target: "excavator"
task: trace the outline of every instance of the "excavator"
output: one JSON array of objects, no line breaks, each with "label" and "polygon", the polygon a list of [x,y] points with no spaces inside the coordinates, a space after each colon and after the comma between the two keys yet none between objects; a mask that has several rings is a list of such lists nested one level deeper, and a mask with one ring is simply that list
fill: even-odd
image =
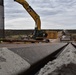
[{"label": "excavator", "polygon": [[30,15],[33,19],[35,22],[36,26],[34,31],[33,34],[32,38],[36,40],[42,40],[47,37],[47,33],[41,30],[41,22],[40,17],[32,8],[28,3],[26,0],[13,0],[15,1],[22,5],[25,9]]}]

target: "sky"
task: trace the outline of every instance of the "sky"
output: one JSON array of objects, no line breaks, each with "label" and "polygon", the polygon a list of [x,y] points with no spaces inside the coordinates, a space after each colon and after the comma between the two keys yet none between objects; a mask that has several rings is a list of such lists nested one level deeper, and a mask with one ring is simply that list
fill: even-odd
[{"label": "sky", "polygon": [[[41,21],[41,29],[76,29],[76,0],[27,0],[27,1],[31,7],[35,10],[40,17]],[[22,30],[27,29],[34,29],[35,27],[35,23],[33,19],[32,18],[22,6],[23,5],[21,5],[13,0],[4,0],[4,4],[5,8],[4,7],[5,11],[5,29],[22,29],[20,30],[24,29]]]}]

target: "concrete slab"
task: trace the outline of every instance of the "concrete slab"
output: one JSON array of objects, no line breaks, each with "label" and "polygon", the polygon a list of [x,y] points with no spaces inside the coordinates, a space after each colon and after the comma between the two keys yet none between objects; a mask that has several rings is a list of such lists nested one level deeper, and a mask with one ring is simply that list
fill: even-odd
[{"label": "concrete slab", "polygon": [[0,75],[14,75],[19,72],[27,69],[31,66],[30,65],[28,62],[23,59],[18,55],[6,48],[0,48]]}]

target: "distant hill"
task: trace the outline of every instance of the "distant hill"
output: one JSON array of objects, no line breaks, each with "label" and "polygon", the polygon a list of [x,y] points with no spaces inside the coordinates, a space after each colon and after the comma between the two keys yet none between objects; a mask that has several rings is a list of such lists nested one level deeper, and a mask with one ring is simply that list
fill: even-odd
[{"label": "distant hill", "polygon": [[[35,31],[33,30],[5,30],[5,36],[14,35],[28,35],[33,33]],[[60,30],[56,29],[58,30],[48,30],[51,31],[62,31]],[[41,30],[44,31],[48,31],[46,30]]]}]

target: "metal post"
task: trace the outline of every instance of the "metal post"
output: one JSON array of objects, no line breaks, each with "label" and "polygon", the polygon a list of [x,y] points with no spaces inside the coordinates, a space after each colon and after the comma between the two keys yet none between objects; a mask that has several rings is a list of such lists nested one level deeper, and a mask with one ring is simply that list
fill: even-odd
[{"label": "metal post", "polygon": [[4,38],[5,37],[4,26],[4,0],[0,0],[0,38]]}]

